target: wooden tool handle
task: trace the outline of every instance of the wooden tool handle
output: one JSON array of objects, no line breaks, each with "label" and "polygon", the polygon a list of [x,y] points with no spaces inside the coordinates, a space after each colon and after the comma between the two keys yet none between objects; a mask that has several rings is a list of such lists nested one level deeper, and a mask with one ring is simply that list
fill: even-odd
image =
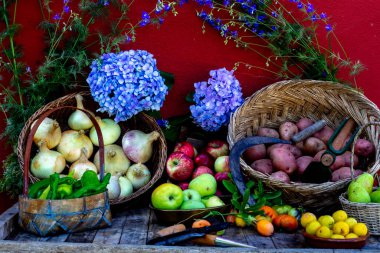
[{"label": "wooden tool handle", "polygon": [[192,242],[199,245],[214,246],[215,246],[215,242],[217,237],[216,235],[208,234],[207,233],[204,237],[193,239]]},{"label": "wooden tool handle", "polygon": [[339,150],[343,147],[345,142],[347,138],[353,130],[355,126],[356,123],[354,122],[352,118],[350,118],[343,127],[337,136],[334,140],[332,144],[332,146],[335,150]]}]

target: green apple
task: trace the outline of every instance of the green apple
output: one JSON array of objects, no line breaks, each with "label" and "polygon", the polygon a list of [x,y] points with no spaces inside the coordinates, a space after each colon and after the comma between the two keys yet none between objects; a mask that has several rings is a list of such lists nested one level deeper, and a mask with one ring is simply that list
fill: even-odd
[{"label": "green apple", "polygon": [[371,193],[370,194],[371,202],[378,203],[380,203],[380,191],[378,190],[375,191]]},{"label": "green apple", "polygon": [[191,189],[187,189],[183,191],[184,199],[184,201],[194,200],[195,201],[201,201],[201,195],[196,191]]},{"label": "green apple", "polygon": [[205,205],[206,205],[207,208],[221,206],[225,205],[225,203],[217,196],[211,196],[207,201]]},{"label": "green apple", "polygon": [[160,185],[152,192],[151,199],[153,207],[164,210],[173,210],[178,209],[181,205],[184,199],[183,192],[180,187],[174,184],[170,183],[165,183]]},{"label": "green apple", "polygon": [[200,201],[193,200],[190,200],[183,202],[180,208],[181,210],[185,210],[198,209],[205,208],[205,205]]},{"label": "green apple", "polygon": [[357,177],[355,181],[360,184],[365,188],[368,193],[371,193],[372,191],[374,181],[374,177],[370,174],[368,173],[364,173]]},{"label": "green apple", "polygon": [[213,175],[207,174],[203,174],[199,176],[190,181],[189,185],[189,189],[192,189],[197,191],[201,196],[201,197],[208,196],[212,195],[216,193],[217,185],[216,179],[215,179]]}]

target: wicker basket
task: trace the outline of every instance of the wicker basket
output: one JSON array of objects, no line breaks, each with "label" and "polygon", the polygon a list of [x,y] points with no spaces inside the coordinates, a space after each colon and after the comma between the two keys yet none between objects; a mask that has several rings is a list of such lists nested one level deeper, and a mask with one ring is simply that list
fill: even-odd
[{"label": "wicker basket", "polygon": [[[347,199],[347,194],[346,192],[339,195],[339,200],[341,204],[344,211],[346,211],[349,217],[353,217],[360,222],[366,223],[371,235],[380,235],[380,203],[360,203],[352,202]],[[369,123],[363,126],[358,133],[354,141],[355,142],[360,134],[364,129],[370,125],[375,125],[379,126],[380,122],[372,122],[374,123]],[[351,166],[351,179],[354,179],[353,172],[353,166]],[[354,144],[351,151],[354,152]]]},{"label": "wicker basket", "polygon": [[[33,137],[38,127],[45,118],[56,111],[63,110],[69,110],[74,111],[77,107],[67,106],[63,107],[56,107],[46,111],[38,118],[37,122],[28,135],[26,143],[26,148],[24,156],[25,161],[24,168],[24,182],[23,193],[19,198],[19,218],[18,223],[23,229],[39,236],[55,235],[61,233],[70,233],[110,226],[112,221],[108,193],[107,191],[98,194],[72,199],[60,199],[56,200],[42,199],[32,199],[28,197],[30,169],[30,160],[32,147]],[[99,138],[100,166],[101,181],[104,175],[104,148],[103,139],[100,128],[95,119],[88,111],[81,110],[89,115],[95,127]]]},{"label": "wicker basket", "polygon": [[[360,125],[380,120],[380,112],[376,105],[370,101],[361,93],[356,90],[341,84],[322,81],[306,80],[290,80],[276,83],[259,90],[246,100],[231,116],[228,131],[228,141],[231,147],[239,140],[246,137],[255,135],[259,127],[267,127],[278,128],[281,123],[288,120],[295,122],[304,116],[316,121],[324,118],[330,127],[336,128],[345,117],[350,116]],[[290,204],[303,206],[316,212],[329,209],[339,205],[338,197],[350,181],[344,180],[336,182],[328,182],[320,184],[298,183],[294,182],[286,183],[270,179],[269,175],[253,170],[244,160],[240,159],[241,169],[247,177],[261,180],[272,189],[281,190],[285,201]],[[380,151],[379,130],[374,126],[367,128],[365,133],[368,139],[375,144],[376,152],[376,162],[367,170],[373,175],[379,168],[380,161],[378,161]]]},{"label": "wicker basket", "polygon": [[[166,141],[160,128],[153,118],[143,113],[142,112],[129,120],[124,122],[119,122],[122,132],[122,134],[131,129],[138,129],[146,133],[150,132],[155,130],[161,134],[158,140],[153,143],[153,154],[150,160],[146,163],[145,163],[150,170],[152,177],[150,181],[147,184],[136,191],[128,197],[115,199],[110,200],[111,205],[125,204],[135,199],[144,193],[161,178],[166,162],[167,150]],[[44,112],[50,109],[62,106],[76,106],[75,93],[62,97],[47,104],[34,113],[28,120],[21,132],[18,141],[18,158],[21,169],[24,167],[24,155],[26,143],[26,138],[30,130],[30,127],[34,121],[40,117]],[[69,110],[60,110],[49,116],[58,121],[63,131],[69,129],[67,122],[68,116],[73,112]],[[78,93],[84,97],[85,104],[85,108],[95,113],[99,106],[93,100],[89,92]],[[29,176],[32,183],[39,180],[32,175]],[[116,144],[121,145],[121,139],[120,137]],[[109,115],[99,114],[103,118]],[[35,148],[32,153],[36,152]]]}]

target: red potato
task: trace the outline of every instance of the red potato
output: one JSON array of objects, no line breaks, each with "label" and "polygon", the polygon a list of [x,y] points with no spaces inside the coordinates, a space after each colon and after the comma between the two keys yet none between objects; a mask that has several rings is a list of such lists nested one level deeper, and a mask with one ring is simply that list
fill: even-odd
[{"label": "red potato", "polygon": [[303,141],[299,141],[301,142],[297,142],[295,145],[296,147],[302,151],[303,151],[304,147],[304,145]]},{"label": "red potato", "polygon": [[314,124],[314,121],[310,120],[312,119],[306,118],[301,118],[296,124],[297,127],[299,131],[301,131],[306,128]]},{"label": "red potato", "polygon": [[259,128],[257,133],[257,137],[258,136],[268,137],[279,138],[279,134],[277,130],[270,128],[266,128],[262,127],[264,128]]},{"label": "red potato", "polygon": [[280,138],[284,140],[291,140],[291,139],[294,135],[298,133],[298,129],[296,125],[294,123],[290,122],[285,122],[281,124],[279,128]]},{"label": "red potato", "polygon": [[[351,178],[351,172],[349,167],[341,167],[340,169],[336,170],[332,173],[332,181],[335,182],[337,181]],[[363,173],[363,171],[359,170],[354,170],[354,177],[356,177]]]},{"label": "red potato", "polygon": [[359,156],[368,157],[369,157],[374,154],[375,150],[375,148],[373,144],[369,141],[364,139],[358,139],[355,144],[355,148],[354,153]]},{"label": "red potato", "polygon": [[[341,156],[343,156],[345,160],[345,165],[343,166],[348,167],[350,167],[351,163],[350,158],[351,160],[351,154],[353,154],[349,151],[347,151]],[[354,154],[354,158],[353,162],[354,162],[353,166],[355,167],[359,164],[359,160],[357,155]]]},{"label": "red potato", "polygon": [[301,156],[303,157],[299,157],[296,161],[297,165],[297,173],[300,175],[302,175],[309,164],[313,161],[313,157],[309,156]]},{"label": "red potato", "polygon": [[334,132],[334,130],[328,126],[326,126],[319,131],[312,136],[321,140],[325,143],[327,143],[330,138]]},{"label": "red potato", "polygon": [[330,166],[330,168],[333,172],[334,171],[340,168],[345,166],[345,157],[344,159],[343,155],[339,155],[341,156],[336,156],[335,159],[334,163]]},{"label": "red potato", "polygon": [[288,150],[297,158],[302,156],[302,154],[301,150],[297,147],[293,145],[287,144],[275,144],[268,147],[267,151],[267,155],[270,156],[271,151],[276,148],[282,148]]},{"label": "red potato", "polygon": [[289,150],[281,148],[276,148],[271,151],[270,157],[272,160],[273,167],[274,169],[283,171],[287,173],[287,174],[291,174],[297,169],[297,165],[296,160],[294,156]]},{"label": "red potato", "polygon": [[286,173],[282,171],[279,171],[272,173],[269,178],[273,180],[281,181],[282,182],[286,183],[290,183],[290,179],[287,173]]},{"label": "red potato", "polygon": [[265,174],[271,174],[273,171],[272,161],[269,159],[260,159],[262,160],[257,160],[251,164],[251,166],[253,169]]},{"label": "red potato", "polygon": [[247,162],[249,164],[257,160],[264,159],[266,156],[266,149],[265,144],[258,144],[260,145],[255,145],[246,149],[246,150],[243,155],[244,158]]},{"label": "red potato", "polygon": [[315,155],[313,159],[313,161],[318,161],[318,163],[321,159],[322,154],[327,150],[322,150],[320,151],[316,154]]},{"label": "red potato", "polygon": [[326,149],[326,146],[324,142],[317,138],[313,137],[308,137],[304,142],[304,150],[303,148],[304,153],[314,156],[316,154],[320,151]]}]

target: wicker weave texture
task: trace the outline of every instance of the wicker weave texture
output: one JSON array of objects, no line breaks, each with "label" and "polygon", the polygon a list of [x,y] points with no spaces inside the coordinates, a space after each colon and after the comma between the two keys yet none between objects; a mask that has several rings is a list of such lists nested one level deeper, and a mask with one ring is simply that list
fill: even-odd
[{"label": "wicker weave texture", "polygon": [[[290,80],[276,83],[259,90],[250,97],[231,115],[227,139],[231,147],[239,140],[246,137],[255,135],[260,127],[278,128],[280,124],[286,121],[296,122],[303,117],[307,117],[315,121],[324,119],[334,130],[345,117],[350,116],[359,125],[363,125],[369,122],[380,121],[380,112],[376,105],[369,100],[361,92],[341,84],[322,81],[306,80]],[[339,203],[338,198],[350,180],[344,180],[336,182],[328,182],[320,184],[312,184],[291,182],[290,184],[270,179],[269,175],[253,170],[244,160],[240,159],[241,168],[243,173],[250,178],[262,180],[265,184],[273,189],[283,191],[283,197],[287,203],[313,209],[317,211],[334,207]],[[367,169],[369,173],[374,174],[379,168],[380,163],[378,159],[380,154],[379,127],[371,126],[365,130],[365,136],[374,143],[376,150],[376,162]]]},{"label": "wicker weave texture", "polygon": [[[165,166],[167,154],[167,150],[166,141],[162,132],[155,119],[143,113],[142,112],[129,120],[124,122],[118,122],[122,130],[122,134],[129,130],[138,129],[146,133],[150,132],[155,130],[160,133],[160,137],[153,143],[153,154],[150,160],[146,163],[145,163],[150,170],[152,177],[150,181],[147,184],[136,191],[131,195],[127,197],[110,200],[111,205],[123,204],[123,205],[130,201],[135,199],[144,193],[160,179],[162,175]],[[76,106],[75,96],[78,93],[74,93],[65,96],[51,102],[42,107],[38,110],[29,118],[21,132],[18,141],[18,151],[17,149],[19,164],[22,169],[24,166],[24,155],[26,143],[26,139],[29,133],[32,123],[42,115],[46,111],[53,108],[70,105],[71,106]],[[68,129],[67,120],[72,111],[68,110],[60,110],[49,117],[57,120],[59,123],[63,131]],[[82,92],[80,93],[84,98],[84,102],[85,108],[94,112],[98,109],[98,105],[93,101],[89,92]],[[38,181],[37,178],[30,174],[30,180],[32,183]],[[96,113],[104,118],[109,117],[107,115]],[[121,145],[121,137],[116,144]],[[36,152],[36,150],[32,150],[32,154]]]}]

